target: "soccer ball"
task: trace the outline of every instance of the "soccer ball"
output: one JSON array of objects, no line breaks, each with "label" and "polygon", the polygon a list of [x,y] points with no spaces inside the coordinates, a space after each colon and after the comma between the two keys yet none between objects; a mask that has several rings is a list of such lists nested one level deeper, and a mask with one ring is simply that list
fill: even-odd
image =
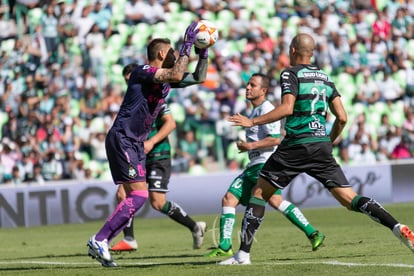
[{"label": "soccer ball", "polygon": [[200,20],[197,25],[196,29],[200,29],[196,36],[195,46],[198,48],[203,49],[210,47],[215,44],[218,38],[218,32],[217,28],[212,22],[205,20]]}]

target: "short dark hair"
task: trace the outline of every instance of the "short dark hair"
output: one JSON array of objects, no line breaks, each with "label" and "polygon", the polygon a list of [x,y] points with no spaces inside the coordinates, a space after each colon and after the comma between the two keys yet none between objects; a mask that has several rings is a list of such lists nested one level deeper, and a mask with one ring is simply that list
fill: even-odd
[{"label": "short dark hair", "polygon": [[170,39],[166,38],[155,38],[148,44],[147,49],[147,56],[149,61],[153,61],[155,60],[158,53],[161,49],[160,46],[163,45],[167,45],[171,44],[171,43]]},{"label": "short dark hair", "polygon": [[122,74],[124,77],[132,72],[134,69],[135,68],[139,65],[135,63],[131,63],[125,66],[124,67],[122,73]]},{"label": "short dark hair", "polygon": [[261,87],[268,88],[270,87],[270,81],[269,77],[262,73],[256,73],[252,74],[252,77],[261,77]]}]

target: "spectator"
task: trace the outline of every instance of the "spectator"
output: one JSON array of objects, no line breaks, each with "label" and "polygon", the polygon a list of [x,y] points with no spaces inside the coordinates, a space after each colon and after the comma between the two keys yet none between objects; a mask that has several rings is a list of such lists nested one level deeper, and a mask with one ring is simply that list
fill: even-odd
[{"label": "spectator", "polygon": [[403,99],[403,97],[404,91],[400,85],[396,80],[392,78],[390,73],[388,71],[384,71],[383,78],[383,79],[378,82],[378,85],[381,96],[381,99],[389,104],[391,104]]},{"label": "spectator", "polygon": [[92,159],[97,161],[101,164],[104,164],[107,160],[106,151],[101,149],[105,149],[105,132],[97,132],[99,133],[94,133],[90,141],[91,147]]},{"label": "spectator", "polygon": [[371,148],[369,140],[365,137],[359,141],[361,145],[361,151],[357,153],[356,154],[353,159],[354,163],[363,165],[370,164],[374,164],[378,161],[376,161],[376,157],[374,153]]},{"label": "spectator", "polygon": [[238,7],[234,9],[233,8],[234,18],[230,23],[229,30],[229,39],[234,41],[239,40],[244,38],[246,39],[249,33],[250,23],[248,19],[242,17],[242,9]]},{"label": "spectator", "polygon": [[354,18],[353,24],[355,33],[358,41],[364,44],[368,44],[371,38],[372,30],[372,26],[369,25],[365,19],[367,15],[365,11],[356,11]]},{"label": "spectator", "polygon": [[185,134],[184,139],[179,141],[179,146],[176,152],[177,158],[175,159],[179,159],[181,166],[181,171],[186,172],[189,170],[191,161],[192,160],[199,158],[199,153],[200,147],[198,143],[195,138],[195,134],[193,130],[188,130]]},{"label": "spectator", "polygon": [[5,41],[11,39],[16,39],[17,37],[17,26],[14,18],[6,18],[5,13],[6,15],[6,13],[5,9],[0,9],[0,46],[2,45],[3,41]]},{"label": "spectator", "polygon": [[134,26],[142,22],[146,23],[145,14],[149,12],[150,7],[149,6],[145,1],[141,0],[128,0],[125,4],[125,23],[131,26]]},{"label": "spectator", "polygon": [[367,61],[366,56],[363,52],[359,51],[358,46],[359,46],[358,42],[351,42],[350,47],[350,52],[346,54],[344,62],[344,71],[349,74],[351,74],[354,78],[365,69],[367,65]]},{"label": "spectator", "polygon": [[45,36],[43,35],[43,31],[41,25],[39,25],[35,27],[35,33],[28,47],[27,48],[27,52],[29,55],[28,62],[27,60],[26,66],[29,73],[34,75],[36,71],[40,66],[40,65],[45,63],[49,56]]},{"label": "spectator", "polygon": [[377,9],[376,14],[376,19],[373,24],[372,27],[372,36],[376,35],[380,37],[381,39],[388,40],[391,38],[391,24],[388,19],[384,11],[378,11]]},{"label": "spectator", "polygon": [[90,31],[95,22],[94,21],[89,15],[91,10],[90,6],[87,5],[82,7],[81,17],[73,19],[74,24],[75,22],[75,27],[77,35],[77,39],[80,51],[81,51],[82,67],[84,71],[90,68],[90,62],[88,54],[88,50],[86,42],[86,37],[87,35]]},{"label": "spectator", "polygon": [[55,4],[48,4],[45,8],[45,12],[41,19],[41,24],[44,38],[48,55],[48,61],[53,63],[54,62],[59,62],[58,55],[59,32],[58,29],[58,19],[54,12],[55,8]]},{"label": "spectator", "polygon": [[396,17],[394,17],[391,24],[392,28],[392,34],[393,36],[402,37],[406,39],[411,39],[413,34],[413,30],[412,19],[410,21],[410,15],[407,14],[407,10],[405,8],[401,7],[399,8],[398,8],[396,13]]},{"label": "spectator", "polygon": [[156,24],[160,22],[165,22],[165,13],[164,8],[160,2],[161,1],[155,0],[149,0],[148,3],[148,11],[144,14],[145,20],[147,23],[152,24]]},{"label": "spectator", "polygon": [[90,32],[85,36],[86,42],[87,52],[88,52],[91,69],[93,74],[100,79],[104,78],[103,77],[103,73],[102,67],[103,69],[104,60],[105,38],[104,34],[100,30],[98,24],[94,23],[91,28]]},{"label": "spectator", "polygon": [[414,111],[410,109],[406,111],[406,117],[403,123],[402,127],[403,135],[407,138],[410,143],[414,145]]},{"label": "spectator", "polygon": [[365,105],[372,105],[376,103],[380,98],[380,94],[379,89],[377,83],[373,79],[370,70],[366,69],[365,69],[362,74],[363,74],[363,81],[357,87],[357,91],[354,99],[353,100],[354,103],[362,103]]},{"label": "spectator", "polygon": [[111,16],[112,18],[111,10],[104,7],[101,0],[97,0],[94,4],[89,15],[89,17],[93,19],[94,22],[97,26],[100,33],[102,33],[105,38],[109,38],[113,31],[112,32]]},{"label": "spectator", "polygon": [[404,135],[401,139],[400,143],[394,148],[391,154],[391,159],[396,160],[398,160],[412,158],[413,156],[410,149],[409,144],[409,138],[405,136]]},{"label": "spectator", "polygon": [[380,123],[377,129],[377,140],[379,141],[387,136],[388,133],[395,134],[396,130],[396,127],[392,125],[391,124],[389,120],[389,116],[387,113],[383,113],[381,116]]},{"label": "spectator", "polygon": [[228,115],[229,117],[231,113],[231,109],[230,106],[226,105],[221,105],[220,112],[220,119],[216,121],[215,125],[215,129],[217,134],[221,140],[223,150],[224,154],[225,160],[229,160],[228,156],[227,155],[228,148],[231,143],[232,142],[237,140],[238,138],[238,131],[231,123],[227,121]]},{"label": "spectator", "polygon": [[42,174],[42,167],[39,163],[35,163],[33,169],[33,178],[26,180],[31,184],[44,185],[46,180],[45,179]]},{"label": "spectator", "polygon": [[45,180],[45,181],[60,180],[62,179],[63,175],[63,169],[62,164],[60,160],[53,150],[47,152],[44,159],[43,158],[42,167],[42,175]]},{"label": "spectator", "polygon": [[71,6],[67,4],[65,0],[60,0],[62,1],[58,1],[58,24],[59,42],[62,46],[63,52],[65,53],[69,53],[70,39],[76,36],[76,28],[71,16],[73,11]]},{"label": "spectator", "polygon": [[121,65],[125,66],[125,65],[133,63],[137,63],[139,64],[144,63],[144,54],[142,50],[137,48],[136,44],[134,42],[133,37],[134,39],[134,34],[132,33],[127,36],[125,44],[122,45],[120,52],[120,57],[119,61]]}]

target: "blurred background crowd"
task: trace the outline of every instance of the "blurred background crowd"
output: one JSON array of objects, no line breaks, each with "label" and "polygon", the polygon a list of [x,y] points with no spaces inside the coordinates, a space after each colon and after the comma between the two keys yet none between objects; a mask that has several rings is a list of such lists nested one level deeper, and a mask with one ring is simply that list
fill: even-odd
[{"label": "blurred background crowd", "polygon": [[[105,134],[117,113],[126,87],[121,73],[124,65],[132,62],[145,63],[146,45],[152,37],[170,37],[178,50],[185,27],[193,20],[204,19],[214,22],[220,31],[219,40],[209,51],[210,60],[206,82],[201,85],[171,91],[168,101],[178,127],[170,138],[173,146],[173,172],[199,174],[214,170],[237,170],[246,164],[248,155],[239,153],[234,144],[238,139],[244,139],[243,129],[232,127],[226,120],[227,115],[237,113],[248,114],[251,108],[245,99],[245,85],[252,73],[261,72],[271,76],[272,82],[268,97],[276,106],[280,101],[279,73],[289,65],[288,48],[291,39],[298,31],[313,34],[317,44],[313,61],[330,74],[340,92],[349,115],[349,122],[342,136],[335,143],[334,154],[341,164],[367,164],[412,158],[414,151],[414,0],[265,0],[261,1],[241,0],[187,0],[179,1],[157,0],[55,0],[49,1],[23,0],[3,1],[0,10],[0,45],[1,49],[0,72],[0,183],[12,185],[23,183],[43,184],[48,181],[66,179],[110,179],[104,147]],[[194,69],[196,57],[189,67],[190,71]]]}]

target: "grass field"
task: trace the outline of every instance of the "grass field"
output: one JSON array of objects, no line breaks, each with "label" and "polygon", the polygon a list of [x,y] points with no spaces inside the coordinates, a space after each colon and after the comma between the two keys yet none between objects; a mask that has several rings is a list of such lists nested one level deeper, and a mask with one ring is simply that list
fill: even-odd
[{"label": "grass field", "polygon": [[[209,229],[202,249],[193,251],[191,234],[188,230],[167,218],[137,219],[135,223],[136,235],[139,241],[139,248],[137,252],[114,255],[118,268],[104,268],[97,262],[88,257],[86,243],[89,237],[102,226],[102,222],[29,228],[0,229],[1,246],[0,257],[0,275],[163,275],[342,275],[414,275],[414,254],[394,237],[391,231],[374,222],[364,215],[348,211],[343,208],[331,208],[327,209],[303,209],[308,219],[327,236],[324,246],[315,252],[311,251],[310,244],[304,235],[280,214],[274,211],[267,211],[263,225],[257,235],[251,254],[252,266],[220,266],[216,264],[222,258],[208,258],[202,256],[214,242],[219,230],[213,226],[218,223],[218,215],[204,216],[193,216],[198,220],[204,220],[208,223]],[[414,227],[414,203],[385,205],[399,221]],[[235,232],[233,248],[238,250],[239,240]],[[239,231],[241,215],[239,213],[236,228]]]}]

